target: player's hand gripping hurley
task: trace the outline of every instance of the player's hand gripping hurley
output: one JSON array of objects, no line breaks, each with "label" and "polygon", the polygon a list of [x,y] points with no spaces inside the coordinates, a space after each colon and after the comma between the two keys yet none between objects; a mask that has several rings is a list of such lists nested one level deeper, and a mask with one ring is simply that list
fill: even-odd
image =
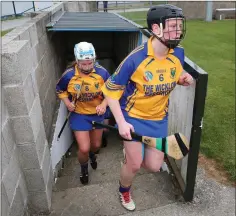
[{"label": "player's hand gripping hurley", "polygon": [[[83,84],[83,80],[82,83],[80,87],[78,88],[76,88],[76,93],[77,91],[76,95],[75,95],[72,103],[75,105],[76,105],[76,102],[80,96],[81,91]],[[59,140],[62,133],[65,127],[70,116],[72,112],[69,112],[63,125],[58,135],[57,140]]]}]

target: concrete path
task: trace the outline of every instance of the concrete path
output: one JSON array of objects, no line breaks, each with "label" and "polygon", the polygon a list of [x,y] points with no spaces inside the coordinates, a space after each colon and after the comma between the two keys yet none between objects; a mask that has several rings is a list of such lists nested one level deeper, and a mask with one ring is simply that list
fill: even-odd
[{"label": "concrete path", "polygon": [[29,17],[25,17],[21,18],[12,20],[1,21],[2,27],[1,31],[2,30],[3,31],[17,27],[22,25],[28,21],[32,19]]},{"label": "concrete path", "polygon": [[148,9],[150,8],[136,8],[132,9],[127,9],[123,10],[125,9],[112,10],[108,10],[108,12],[112,13],[116,13],[131,12],[146,11],[150,10]]},{"label": "concrete path", "polygon": [[80,168],[76,156],[76,148],[72,149],[72,154],[65,160],[65,167],[53,190],[52,209],[50,216],[106,216],[120,215],[129,216],[155,216],[160,215],[171,216],[175,215],[186,216],[205,216],[209,215],[220,216],[233,216],[235,209],[235,192],[234,188],[223,186],[205,177],[204,170],[199,169],[197,175],[197,180],[194,199],[192,203],[185,203],[179,190],[174,185],[171,177],[167,172],[157,173],[150,173],[145,170],[141,170],[136,177],[132,188],[133,194],[133,198],[136,203],[136,210],[133,212],[129,212],[122,207],[120,203],[117,191],[118,189],[119,174],[122,158],[123,160],[122,149],[122,145],[113,134],[110,134],[108,146],[100,151],[98,158],[98,169],[95,171],[90,168],[90,183],[84,187],[79,181]]}]

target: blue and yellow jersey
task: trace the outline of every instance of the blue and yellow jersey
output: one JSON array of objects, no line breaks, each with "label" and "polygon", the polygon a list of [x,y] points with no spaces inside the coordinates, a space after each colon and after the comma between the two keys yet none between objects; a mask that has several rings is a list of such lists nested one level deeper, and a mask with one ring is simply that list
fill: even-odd
[{"label": "blue and yellow jersey", "polygon": [[169,95],[176,85],[183,70],[184,58],[184,50],[181,46],[170,50],[166,58],[162,60],[158,59],[154,56],[154,51],[151,43],[153,36],[148,41],[134,50],[124,59],[115,72],[106,82],[102,89],[103,93],[109,97],[115,99],[120,100],[121,109],[126,111],[130,117],[149,120],[162,120],[166,115],[168,113]]},{"label": "blue and yellow jersey", "polygon": [[[83,76],[79,75],[79,70],[76,64],[65,71],[62,75],[56,86],[56,90],[57,94],[60,99],[68,97],[72,102],[76,98],[75,108],[75,112],[81,114],[96,114],[96,107],[101,103],[104,98],[101,88],[102,86],[109,77],[110,76],[107,70],[98,64],[96,63],[93,71],[89,75]],[[77,98],[78,93],[79,91],[79,97]]]}]

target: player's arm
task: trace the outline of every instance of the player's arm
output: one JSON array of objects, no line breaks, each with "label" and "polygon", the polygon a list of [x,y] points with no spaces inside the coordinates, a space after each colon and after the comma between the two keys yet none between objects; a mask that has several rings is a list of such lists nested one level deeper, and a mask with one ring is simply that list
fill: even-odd
[{"label": "player's arm", "polygon": [[114,74],[108,78],[108,79],[105,83],[102,88],[103,93],[105,96],[107,100],[109,106],[118,126],[120,133],[121,136],[127,139],[131,139],[130,130],[134,131],[133,126],[127,123],[124,118],[119,102],[119,100],[121,97],[130,78],[135,70],[133,61],[132,56],[130,56],[124,60],[119,66]]},{"label": "player's arm", "polygon": [[[112,111],[114,110],[114,116],[118,116],[122,115],[123,116],[121,111],[120,108],[119,100],[121,97],[130,78],[134,70],[132,59],[133,58],[128,57],[121,63],[113,75],[109,77],[105,83],[102,88],[102,91],[108,102],[108,104]],[[120,121],[119,117],[117,120],[119,120],[116,122],[120,122]]]},{"label": "player's arm", "polygon": [[66,71],[62,76],[57,83],[56,88],[56,93],[58,97],[62,100],[69,110],[69,111],[73,111],[74,109],[74,103],[73,105],[69,99],[69,91],[68,93],[67,89],[69,82],[73,75],[73,72],[68,72]]}]

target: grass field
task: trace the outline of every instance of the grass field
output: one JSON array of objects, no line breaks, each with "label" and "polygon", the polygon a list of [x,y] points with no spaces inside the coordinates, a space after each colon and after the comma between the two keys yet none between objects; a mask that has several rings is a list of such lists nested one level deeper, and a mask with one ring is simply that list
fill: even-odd
[{"label": "grass field", "polygon": [[[146,1],[142,1],[140,2],[132,2],[134,3],[130,2],[125,4],[123,3],[125,2],[121,3],[116,4],[118,5],[114,4],[108,4],[108,10],[111,9],[118,9],[122,10],[138,8],[150,8],[151,4],[152,6],[155,5],[164,4],[167,2],[165,1],[152,1],[152,4],[150,1],[144,2]],[[101,9],[103,6],[101,3],[100,5]]]},{"label": "grass field", "polygon": [[6,34],[12,30],[13,29],[9,29],[7,30],[1,31],[1,37],[2,37]]},{"label": "grass field", "polygon": [[[228,172],[230,180],[236,181],[235,168],[235,20],[231,20],[215,21],[208,23],[204,21],[191,21],[187,21],[187,32],[186,37],[182,43],[185,49],[185,55],[205,70],[208,74],[208,88],[203,125],[203,131],[201,143],[201,152],[208,157],[214,159],[218,162],[219,166],[224,168]],[[146,12],[132,12],[124,14],[121,14],[141,25],[146,26],[146,22],[144,21],[134,21],[139,19],[145,19]]]}]

